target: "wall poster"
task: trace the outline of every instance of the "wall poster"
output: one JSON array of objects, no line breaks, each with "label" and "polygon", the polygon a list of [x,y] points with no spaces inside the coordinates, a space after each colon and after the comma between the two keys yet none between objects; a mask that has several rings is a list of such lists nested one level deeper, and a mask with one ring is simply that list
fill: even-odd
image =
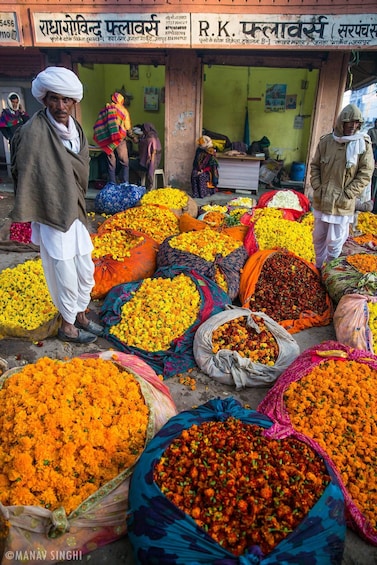
[{"label": "wall poster", "polygon": [[265,107],[265,111],[272,111],[276,112],[281,111],[285,111],[286,107],[286,91],[287,87],[286,84],[267,84],[266,86]]}]

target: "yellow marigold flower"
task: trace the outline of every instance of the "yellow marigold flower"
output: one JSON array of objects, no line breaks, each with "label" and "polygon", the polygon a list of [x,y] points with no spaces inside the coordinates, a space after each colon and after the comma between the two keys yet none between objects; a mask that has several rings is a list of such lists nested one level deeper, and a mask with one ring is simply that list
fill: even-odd
[{"label": "yellow marigold flower", "polygon": [[[259,248],[262,250],[279,248],[288,250],[309,262],[314,263],[315,259],[314,247],[312,237],[312,227],[295,221],[286,220],[281,218],[262,216],[255,222],[255,233]],[[274,210],[272,207],[268,209]]]},{"label": "yellow marigold flower", "polygon": [[213,261],[217,255],[226,256],[241,246],[242,242],[236,240],[226,234],[216,232],[209,228],[201,230],[183,233],[170,239],[168,244],[173,248],[192,253],[208,261]]},{"label": "yellow marigold flower", "polygon": [[148,192],[142,197],[140,201],[142,205],[147,204],[157,204],[166,206],[171,209],[176,209],[178,210],[184,208],[188,205],[188,195],[184,191],[177,188],[162,188],[154,190]]},{"label": "yellow marigold flower", "polygon": [[377,215],[370,212],[359,212],[357,219],[357,230],[365,234],[370,234],[377,235]]},{"label": "yellow marigold flower", "polygon": [[159,277],[144,279],[132,298],[122,306],[121,321],[110,328],[110,333],[129,346],[136,347],[146,351],[154,352],[167,350],[173,340],[183,335],[197,318],[201,303],[200,295],[193,281],[187,275],[181,274],[173,278],[164,279]]},{"label": "yellow marigold flower", "polygon": [[55,317],[58,312],[51,299],[47,286],[42,265],[41,259],[27,261],[13,268],[7,268],[0,272],[0,326],[15,330],[21,328],[27,330],[35,330]]},{"label": "yellow marigold flower", "polygon": [[92,240],[94,247],[92,254],[92,258],[100,258],[106,256],[110,256],[113,260],[122,261],[126,257],[131,257],[131,250],[141,244],[146,239],[142,236],[137,236],[127,231],[117,229],[101,234],[96,234],[92,235]]},{"label": "yellow marigold flower", "polygon": [[377,303],[368,301],[367,304],[369,316],[368,323],[368,325],[372,333],[373,337],[373,341],[374,347],[373,346],[374,353],[377,349]]},{"label": "yellow marigold flower", "polygon": [[215,205],[207,204],[201,207],[204,212],[216,212],[223,213],[223,214],[227,213],[227,206]]},{"label": "yellow marigold flower", "polygon": [[149,412],[136,377],[109,360],[75,358],[67,362],[42,357],[34,364],[28,365],[8,377],[0,390],[0,427],[2,434],[0,445],[0,502],[5,505],[29,505],[46,507],[52,510],[63,507],[68,515],[84,500],[102,486],[133,465],[145,445],[149,416]]},{"label": "yellow marigold flower", "polygon": [[154,204],[144,204],[146,205],[130,208],[113,216],[103,223],[98,231],[99,235],[106,231],[130,229],[144,233],[150,236],[158,243],[162,243],[163,240],[172,235],[179,233],[179,219],[172,211],[167,208],[163,208]]}]

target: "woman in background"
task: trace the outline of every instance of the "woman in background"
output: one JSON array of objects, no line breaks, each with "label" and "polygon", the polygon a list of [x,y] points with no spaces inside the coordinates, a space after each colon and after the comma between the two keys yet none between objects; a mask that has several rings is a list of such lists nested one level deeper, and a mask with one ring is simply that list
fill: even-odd
[{"label": "woman in background", "polygon": [[203,198],[216,192],[219,178],[218,171],[218,162],[215,156],[216,153],[212,143],[212,139],[208,136],[204,135],[198,139],[197,143],[198,147],[197,147],[193,163],[193,168],[191,178],[192,196],[195,198]]},{"label": "woman in background", "polygon": [[17,129],[29,120],[29,116],[22,108],[19,95],[15,92],[11,92],[8,97],[7,102],[7,108],[4,108],[1,114],[0,119],[0,130],[2,134],[6,139],[10,141],[14,134]]}]

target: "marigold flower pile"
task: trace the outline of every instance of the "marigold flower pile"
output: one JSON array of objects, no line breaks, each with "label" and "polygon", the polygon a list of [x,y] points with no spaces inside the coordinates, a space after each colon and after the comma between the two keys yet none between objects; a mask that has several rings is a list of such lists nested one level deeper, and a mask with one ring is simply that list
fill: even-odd
[{"label": "marigold flower pile", "polygon": [[315,229],[314,228],[314,216],[312,212],[307,212],[298,219],[298,221],[300,224],[310,226],[311,230]]},{"label": "marigold flower pile", "polygon": [[46,283],[41,260],[37,259],[24,262],[13,268],[7,268],[0,272],[0,326],[4,326],[10,329],[16,329],[35,330],[56,316],[58,312],[51,299]]},{"label": "marigold flower pile", "polygon": [[203,206],[202,205],[201,210],[204,212],[212,212],[227,213],[228,209],[227,206],[223,206],[214,204],[207,204]]},{"label": "marigold flower pile", "polygon": [[177,188],[161,188],[151,191],[147,192],[141,199],[141,204],[157,204],[161,205],[166,206],[171,209],[176,209],[178,210],[184,208],[188,205],[188,195],[184,191]]},{"label": "marigold flower pile", "polygon": [[255,207],[256,203],[255,199],[248,197],[238,197],[228,201],[227,205],[230,207],[234,207],[235,206],[249,209]]},{"label": "marigold flower pile", "polygon": [[364,234],[372,234],[377,235],[377,216],[370,212],[359,212],[357,222],[357,230]]},{"label": "marigold flower pile", "polygon": [[315,256],[312,235],[312,227],[304,223],[277,218],[272,217],[262,216],[255,223],[254,228],[255,234],[259,249],[264,250],[278,248],[286,249],[294,253],[300,257],[312,263],[315,263]]},{"label": "marigold flower pile", "polygon": [[120,322],[110,328],[110,333],[129,346],[135,347],[152,352],[167,350],[173,340],[183,335],[196,320],[201,306],[201,300],[200,295],[193,281],[187,275],[181,274],[174,277],[165,279],[160,277],[144,279],[130,300],[122,306],[121,318]]},{"label": "marigold flower pile", "polygon": [[268,207],[282,208],[291,209],[299,211],[302,211],[302,207],[299,200],[298,196],[293,192],[289,190],[280,190],[275,193],[271,199],[267,204]]},{"label": "marigold flower pile", "polygon": [[377,247],[377,235],[371,234],[364,234],[362,235],[353,237],[353,239],[357,244],[362,245],[368,244],[372,244]]},{"label": "marigold flower pile", "polygon": [[315,367],[306,376],[290,384],[284,395],[284,401],[293,426],[297,430],[314,439],[324,449],[335,464],[341,475],[343,482],[354,502],[375,529],[377,525],[377,493],[376,470],[377,435],[376,370],[363,363],[351,360],[328,359]]},{"label": "marigold flower pile", "polygon": [[250,310],[264,312],[279,323],[284,320],[298,320],[302,312],[311,312],[315,314],[323,314],[326,308],[326,289],[321,283],[319,277],[303,262],[293,256],[276,251],[265,260],[257,281],[254,293],[250,300]]},{"label": "marigold flower pile", "polygon": [[119,213],[112,217],[101,226],[99,233],[101,234],[105,231],[132,229],[146,234],[153,238],[159,244],[163,242],[165,238],[179,233],[179,219],[172,211],[166,208],[162,208],[153,204],[149,205],[145,205],[131,208]]},{"label": "marigold flower pile", "polygon": [[117,261],[122,261],[127,257],[131,257],[131,251],[146,239],[142,236],[138,236],[125,230],[113,230],[99,234],[94,234],[91,236],[94,247],[92,254],[92,259],[108,256]]},{"label": "marigold flower pile", "polygon": [[259,328],[259,333],[252,327],[247,325],[247,317],[239,317],[229,321],[215,329],[212,334],[212,350],[215,354],[222,349],[227,349],[237,351],[241,357],[249,358],[251,361],[273,366],[275,363],[279,353],[278,345],[274,337],[267,327],[264,320],[260,316],[252,315],[253,319]]},{"label": "marigold flower pile", "polygon": [[170,239],[168,244],[173,248],[192,253],[208,261],[213,261],[217,255],[226,256],[240,247],[243,244],[228,235],[216,232],[209,228],[206,228],[202,230],[183,233]]},{"label": "marigold flower pile", "polygon": [[224,226],[226,223],[226,214],[222,212],[212,211],[208,212],[206,212],[203,218],[203,222],[204,221],[211,226],[215,227]]},{"label": "marigold flower pile", "polygon": [[377,272],[377,257],[374,255],[365,253],[358,254],[348,255],[346,259],[348,263],[354,267],[358,271],[364,274],[368,273]]},{"label": "marigold flower pile", "polygon": [[161,490],[176,506],[189,515],[218,543],[225,549],[238,556],[243,554],[248,546],[259,545],[265,556],[297,526],[320,497],[330,480],[322,460],[311,448],[300,442],[291,438],[276,440],[265,438],[261,428],[230,417],[223,422],[217,421],[206,422],[183,431],[168,447],[154,469],[154,479]]},{"label": "marigold flower pile", "polygon": [[6,378],[0,391],[0,427],[2,431],[0,446],[0,502],[5,505],[23,505],[40,506],[53,510],[63,506],[68,515],[85,499],[124,470],[134,464],[145,445],[149,413],[135,376],[117,366],[111,361],[99,359],[74,359],[67,361],[54,360],[44,357]]}]

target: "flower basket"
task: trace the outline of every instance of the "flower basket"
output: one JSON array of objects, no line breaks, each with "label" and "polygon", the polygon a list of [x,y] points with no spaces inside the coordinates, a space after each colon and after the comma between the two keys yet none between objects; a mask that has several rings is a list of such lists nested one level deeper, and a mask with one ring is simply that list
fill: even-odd
[{"label": "flower basket", "polygon": [[248,258],[242,272],[240,282],[240,299],[243,307],[256,311],[263,311],[286,329],[289,333],[293,334],[310,327],[325,326],[331,323],[333,311],[330,298],[321,282],[318,269],[312,264],[290,252],[281,250],[258,251]]},{"label": "flower basket", "polygon": [[[0,519],[4,525],[2,544],[5,554],[18,551],[24,555],[28,555],[27,564],[38,564],[43,554],[43,563],[55,563],[59,561],[59,555],[80,551],[83,555],[120,538],[127,533],[126,515],[128,508],[129,481],[134,467],[135,462],[111,479],[78,504],[68,515],[63,506],[52,510],[40,504],[8,505],[0,504]],[[85,355],[80,357],[83,363],[113,363],[120,369],[133,376],[145,405],[147,421],[145,429],[145,446],[155,434],[177,411],[169,391],[148,365],[135,356],[111,351]],[[44,459],[44,470],[49,464],[48,456],[52,458],[50,450],[54,436],[66,437],[65,456],[53,464],[61,467],[62,477],[58,484],[63,484],[65,466],[75,449],[79,449],[73,463],[77,467],[85,462],[87,446],[81,445],[79,436],[69,437],[70,421],[62,427],[64,420],[64,411],[53,413],[46,410],[46,415],[51,421],[56,420],[47,439],[37,449],[42,450]],[[105,406],[110,406],[111,402],[107,402],[111,387],[101,386],[97,390],[98,400],[93,409],[97,409],[101,418],[110,418]],[[80,389],[70,389],[70,380],[66,378],[66,397],[73,404],[79,399],[85,400],[86,396],[80,395],[80,390],[84,393],[85,383],[89,384],[89,375],[80,381]],[[13,369],[2,376],[0,382],[3,387],[22,369]],[[89,430],[80,432],[99,441],[96,419]],[[134,418],[136,418],[136,399],[132,395],[135,388],[128,388],[129,399],[134,399]],[[108,428],[108,437],[107,446],[111,445],[113,432],[113,425]],[[25,469],[24,473],[29,472],[26,466],[28,451],[27,448],[23,457]],[[41,491],[40,496],[47,498],[51,489]],[[43,403],[36,405],[35,411],[43,412]],[[50,486],[54,485],[52,472],[56,470],[55,466],[50,470],[51,475]],[[128,445],[126,426],[121,431]],[[20,441],[26,441],[27,434],[20,435]],[[16,414],[13,425],[20,427]],[[98,443],[97,451],[99,460],[102,455]],[[94,472],[96,462],[87,467]],[[51,396],[51,387],[45,392],[52,398],[58,398]],[[36,485],[42,485],[43,474]],[[87,482],[82,481],[82,489],[86,488]],[[55,385],[54,390],[57,396],[59,388]],[[82,412],[87,414],[88,410],[81,407]],[[80,473],[76,480],[80,481],[82,476]],[[126,462],[126,451],[122,456]],[[12,469],[17,469],[15,461]],[[113,397],[120,399],[120,394]],[[119,413],[120,422],[123,416]],[[28,426],[28,418],[24,423]],[[139,457],[135,454],[134,461]],[[46,388],[48,379],[46,374]]]},{"label": "flower basket", "polygon": [[[199,327],[194,337],[194,354],[197,364],[202,371],[219,382],[229,385],[235,385],[237,390],[247,387],[267,386],[272,384],[277,378],[299,355],[300,349],[297,343],[287,331],[271,318],[262,312],[253,312],[248,309],[229,306],[224,311],[212,316]],[[223,343],[218,350],[214,350],[215,343]],[[216,335],[224,327],[224,331],[218,336],[219,342],[216,341]],[[234,325],[239,321],[244,322],[245,326]]]},{"label": "flower basket", "polygon": [[114,343],[119,350],[138,355],[154,368],[157,374],[162,374],[165,379],[194,367],[193,344],[194,335],[199,325],[210,316],[218,312],[231,302],[230,298],[216,283],[193,270],[183,267],[165,267],[158,269],[151,278],[124,284],[113,288],[106,297],[101,310],[101,318],[106,327],[105,331],[106,339]]},{"label": "flower basket", "polygon": [[306,442],[319,452],[332,468],[338,479],[344,494],[348,524],[364,539],[377,546],[377,491],[375,483],[376,424],[375,417],[377,365],[377,357],[365,351],[353,349],[336,341],[327,341],[304,351],[281,376],[260,404],[258,410],[273,420],[275,425],[270,429],[273,436],[284,437],[294,430]]},{"label": "flower basket", "polygon": [[[303,443],[294,434],[282,442],[277,438],[267,440],[265,436],[273,422],[255,411],[244,409],[233,397],[225,400],[215,399],[193,410],[183,412],[172,418],[153,439],[139,460],[130,483],[130,512],[128,518],[128,533],[138,563],[148,565],[162,563],[177,565],[197,564],[278,563],[310,563],[322,565],[341,562],[345,535],[344,502],[341,490],[333,473],[313,449],[309,454],[318,471],[301,466]],[[301,480],[318,488],[316,495],[300,492],[305,499],[300,517],[294,524],[294,511],[288,505],[298,508],[300,485],[288,477]],[[280,507],[269,502],[279,497],[278,493],[284,497]],[[322,483],[323,471],[329,472],[327,486]]]},{"label": "flower basket", "polygon": [[238,296],[241,271],[248,257],[247,252],[241,242],[236,240],[224,232],[213,231],[210,227],[204,230],[194,231],[167,238],[160,246],[157,256],[157,267],[162,267],[175,265],[188,267],[215,281],[229,295],[232,300]]},{"label": "flower basket", "polygon": [[[186,213],[185,213],[180,216],[179,221],[179,229],[180,233],[184,233],[193,231],[197,231],[205,229],[209,227],[207,223],[199,219],[193,217]],[[235,240],[243,242],[247,232],[249,228],[245,225],[241,224],[236,226],[228,227],[212,228],[220,232],[228,235],[235,239]]]}]

